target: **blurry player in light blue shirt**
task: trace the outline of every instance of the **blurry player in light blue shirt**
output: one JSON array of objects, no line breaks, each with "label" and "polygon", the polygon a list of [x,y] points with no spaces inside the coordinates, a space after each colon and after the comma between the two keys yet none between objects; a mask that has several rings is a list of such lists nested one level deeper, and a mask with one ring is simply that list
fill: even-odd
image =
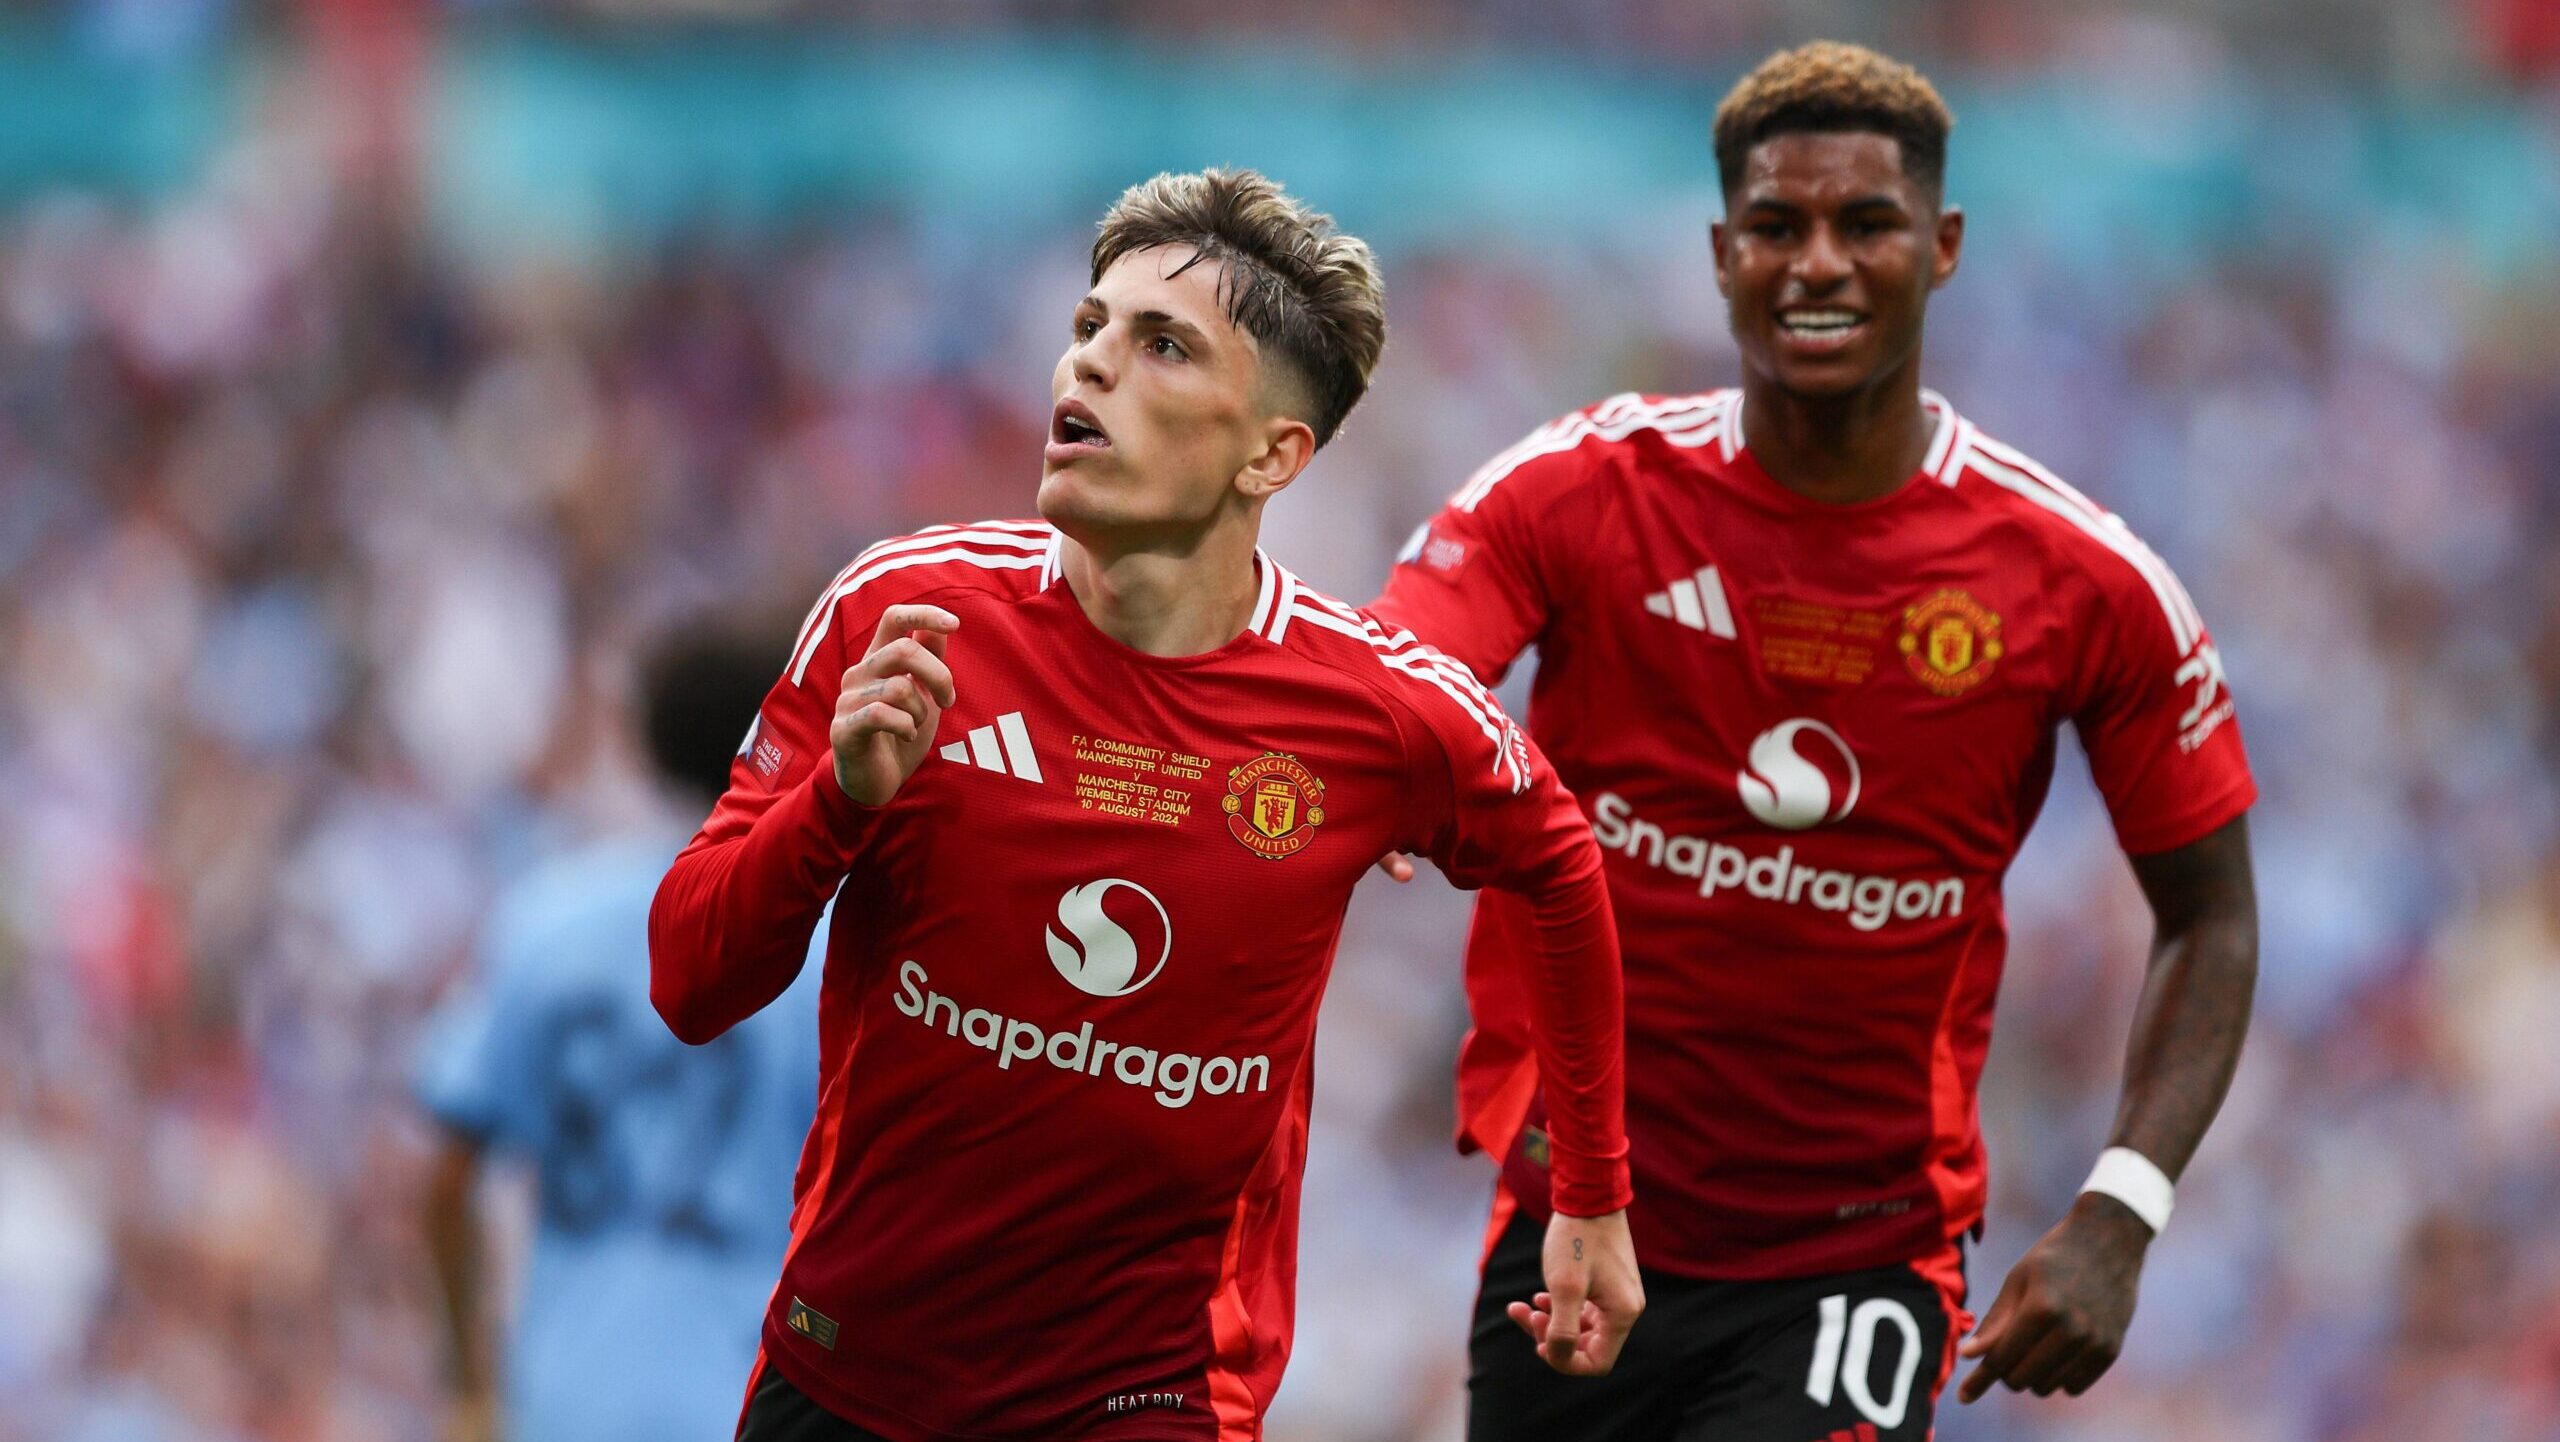
[{"label": "blurry player in light blue shirt", "polygon": [[[727,782],[729,764],[763,697],[773,656],[718,628],[672,637],[644,669],[641,726],[668,794],[664,826],[597,841],[535,869],[505,889],[486,925],[477,973],[430,1021],[417,1062],[418,1097],[445,1134],[425,1218],[452,1336],[449,1442],[645,1442],[729,1437],[740,1409],[739,1379],[752,1371],[765,1305],[789,1237],[793,1171],[813,1116],[818,1066],[816,1003],[822,965],[811,965],[778,1003],[703,1048],[677,1042],[650,1006],[646,925],[653,892],[696,817]],[[481,1296],[489,1274],[475,1192],[483,1160],[492,1154],[530,1164],[539,1212],[500,1379],[495,1377]]]}]

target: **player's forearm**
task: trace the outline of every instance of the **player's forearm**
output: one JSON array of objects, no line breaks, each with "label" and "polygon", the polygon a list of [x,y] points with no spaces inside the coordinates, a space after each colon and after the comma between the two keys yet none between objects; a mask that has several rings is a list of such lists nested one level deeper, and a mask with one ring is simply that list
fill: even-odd
[{"label": "player's forearm", "polygon": [[477,1150],[465,1143],[452,1140],[440,1152],[429,1180],[424,1212],[424,1230],[433,1271],[443,1300],[448,1346],[448,1376],[454,1394],[465,1397],[486,1395],[492,1386],[491,1348],[484,1323],[481,1289],[483,1247],[475,1196],[479,1168]]},{"label": "player's forearm", "polygon": [[2257,920],[2244,821],[2236,821],[2211,836],[2168,854],[2136,859],[2136,868],[2159,927],[2128,1048],[2123,1092],[2109,1143],[2138,1151],[2174,1178],[2181,1174],[2217,1112],[2235,1073],[2249,1021],[2257,969]]},{"label": "player's forearm", "polygon": [[823,766],[785,792],[744,833],[716,841],[698,841],[678,857],[656,892],[650,915],[651,1000],[677,1038],[696,1045],[710,1041],[772,1001],[788,988],[805,959],[810,933],[844,877],[867,814],[846,796]]},{"label": "player's forearm", "polygon": [[1614,918],[1596,852],[1586,840],[1577,865],[1531,894],[1539,940],[1537,970],[1529,990],[1533,1041],[1549,1114],[1554,1209],[1567,1215],[1596,1216],[1619,1210],[1631,1199],[1623,1109],[1624,1024],[1622,978]]},{"label": "player's forearm", "polygon": [[2215,919],[2158,938],[2128,1049],[2124,1088],[2109,1142],[2147,1156],[2174,1179],[2183,1172],[2226,1095],[2243,1047],[2255,982],[2257,941],[2254,917]]}]

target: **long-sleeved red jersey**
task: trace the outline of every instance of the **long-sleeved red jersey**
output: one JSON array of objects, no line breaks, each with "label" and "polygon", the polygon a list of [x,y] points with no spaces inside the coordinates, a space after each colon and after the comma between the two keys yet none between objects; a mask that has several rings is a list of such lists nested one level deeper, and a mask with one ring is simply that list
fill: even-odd
[{"label": "long-sleeved red jersey", "polygon": [[[1890,496],[1832,507],[1789,493],[1761,469],[1742,439],[1739,392],[1618,397],[1554,421],[1491,460],[1414,539],[1373,611],[1497,680],[1529,644],[1539,647],[1528,724],[1595,821],[1627,962],[1629,1131],[1640,1198],[1630,1217],[1639,1260],[1679,1275],[1751,1279],[1921,1263],[1952,1286],[1954,1241],[1983,1217],[1987,1181],[1976,1099],[2007,940],[2000,883],[2045,798],[2061,724],[2075,728],[2126,851],[2141,855],[2191,843],[2241,814],[2256,797],[2216,647],[2178,579],[2121,521],[1929,395],[1937,430],[1921,471]],[[1460,1104],[1467,1138],[1495,1152],[1533,1215],[1535,1091],[1541,1081],[1515,976],[1527,937],[1519,913],[1491,895],[1479,901],[1467,967],[1476,1026],[1462,1054]]]},{"label": "long-sleeved red jersey", "polygon": [[[1614,928],[1590,830],[1548,766],[1464,669],[1257,559],[1262,588],[1249,630],[1211,653],[1168,659],[1130,650],[1095,629],[1060,576],[1058,535],[1042,524],[995,523],[931,530],[867,550],[821,598],[735,763],[730,789],[661,885],[651,923],[653,998],[679,1036],[702,1041],[751,1013],[788,984],[823,905],[836,896],[822,997],[820,1111],[800,1168],[792,1243],[766,1321],[768,1362],[828,1409],[896,1442],[970,1438],[1254,1439],[1291,1345],[1296,1215],[1318,1005],[1352,887],[1391,848],[1428,854],[1456,881],[1522,893],[1538,939],[1522,975],[1556,1134],[1553,1205],[1571,1214],[1601,1215],[1629,1201],[1620,1115],[1621,1006]],[[892,603],[933,603],[961,617],[947,655],[958,689],[931,756],[887,807],[860,808],[835,783],[827,734],[841,680]]]}]

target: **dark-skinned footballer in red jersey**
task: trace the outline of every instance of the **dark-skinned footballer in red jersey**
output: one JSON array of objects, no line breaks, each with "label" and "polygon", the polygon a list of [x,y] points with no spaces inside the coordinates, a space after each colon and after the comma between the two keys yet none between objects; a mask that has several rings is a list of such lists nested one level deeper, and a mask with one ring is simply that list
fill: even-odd
[{"label": "dark-skinned footballer in red jersey", "polygon": [[[1373,611],[1495,680],[1535,645],[1529,729],[1593,820],[1622,937],[1634,1234],[1651,1310],[1608,1378],[1544,1376],[1502,1348],[1507,1303],[1534,1279],[1555,1139],[1519,970],[1534,932],[1515,902],[1480,899],[1467,962],[1474,1021],[1461,1064],[1462,1139],[1501,1160],[1472,1353],[1472,1442],[1896,1442],[1929,1436],[1938,1396],[1965,1357],[1964,1401],[1992,1387],[2077,1394],[2101,1378],[2122,1348],[2144,1257],[2237,1065],[2254,988],[2258,934],[2244,815],[2255,795],[2215,644],[2175,575],[2118,519],[1921,387],[1923,321],[1930,296],[1956,276],[1965,220],[1941,198],[1950,113],[1920,74],[1868,50],[1825,42],[1772,56],[1725,98],[1714,126],[1727,218],[1712,229],[1714,265],[1743,365],[1739,388],[1676,396],[1621,395],[1556,420],[1490,460],[1412,540]],[[1999,885],[2044,801],[2062,724],[2074,728],[2157,926],[2114,1119],[2083,1193],[2005,1279],[1976,1329],[1965,1307],[1964,1244],[1980,1230],[1988,1184],[1976,1100],[2007,939]]]},{"label": "dark-skinned footballer in red jersey", "polygon": [[1620,969],[1601,860],[1587,823],[1546,762],[1461,666],[1298,581],[1256,546],[1263,506],[1302,471],[1363,393],[1384,341],[1383,293],[1369,249],[1252,172],[1205,172],[1135,186],[1102,221],[1087,293],[1064,315],[1036,520],[935,528],[865,550],[825,590],[732,766],[729,789],[659,888],[651,919],[652,1001],[680,1038],[706,1042],[786,989],[826,902],[835,899],[820,1002],[819,1104],[796,1184],[794,1223],[738,1434],[751,1441],[1253,1442],[1292,1342],[1296,1230],[1317,1007],[1352,888],[1387,852],[1419,849],[1461,885],[1510,889],[1523,919],[1518,981],[1552,1124],[1552,1166],[1512,1347],[1564,1375],[1604,1374],[1641,1308],[1622,1127]]}]

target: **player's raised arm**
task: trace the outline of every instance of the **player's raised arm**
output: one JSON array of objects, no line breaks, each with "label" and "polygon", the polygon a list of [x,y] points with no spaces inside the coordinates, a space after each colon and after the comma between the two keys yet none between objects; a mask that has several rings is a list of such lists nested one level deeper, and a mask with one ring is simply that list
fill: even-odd
[{"label": "player's raised arm", "polygon": [[956,697],[944,650],[959,618],[936,606],[894,605],[881,608],[859,657],[846,656],[845,626],[870,610],[830,589],[739,752],[729,789],[660,885],[650,916],[651,1000],[672,1031],[687,1043],[706,1043],[782,994],[804,961],[812,928],[852,864],[870,809],[887,804],[930,751],[941,713]]},{"label": "player's raised arm", "polygon": [[1534,746],[1471,677],[1447,660],[1422,651],[1413,664],[1430,670],[1437,695],[1422,706],[1431,738],[1414,770],[1419,814],[1415,846],[1461,886],[1492,886],[1522,895],[1532,907],[1538,941],[1528,992],[1532,1041],[1550,1118],[1553,1213],[1543,1257],[1547,1291],[1513,1302],[1509,1314],[1538,1344],[1550,1367],[1576,1376],[1607,1373],[1645,1303],[1624,1210],[1632,1199],[1623,1117],[1623,991],[1616,929],[1596,844],[1577,805]]}]

